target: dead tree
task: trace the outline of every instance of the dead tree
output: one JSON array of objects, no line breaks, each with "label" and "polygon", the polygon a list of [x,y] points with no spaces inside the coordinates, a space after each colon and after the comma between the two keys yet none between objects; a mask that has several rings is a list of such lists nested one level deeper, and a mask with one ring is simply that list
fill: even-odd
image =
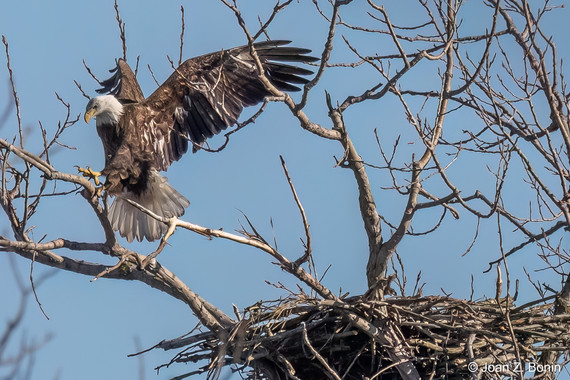
[{"label": "dead tree", "polygon": [[[23,141],[21,123],[12,137],[0,139],[2,171],[1,204],[11,226],[13,237],[1,237],[0,247],[34,262],[91,276],[140,281],[186,303],[199,320],[203,329],[185,337],[162,341],[153,348],[179,351],[167,365],[207,360],[207,364],[179,378],[206,372],[214,379],[223,367],[233,364],[249,378],[288,379],[316,379],[523,378],[526,370],[538,378],[554,378],[568,363],[570,304],[569,254],[565,244],[570,227],[570,140],[568,96],[562,62],[555,45],[558,36],[551,37],[542,27],[555,8],[546,0],[538,8],[524,0],[489,0],[479,6],[478,26],[463,27],[463,2],[418,0],[408,12],[422,21],[411,21],[370,0],[365,5],[348,0],[313,1],[315,16],[329,23],[315,73],[297,101],[274,87],[257,64],[260,78],[275,100],[283,103],[302,129],[325,140],[338,142],[337,168],[350,170],[368,244],[367,293],[351,297],[333,294],[314,274],[310,229],[305,212],[284,162],[283,167],[305,227],[305,251],[290,259],[262,235],[248,219],[239,235],[177,219],[162,220],[171,227],[151,258],[156,259],[173,231],[187,230],[213,238],[226,239],[265,252],[300,284],[298,290],[285,292],[281,300],[261,302],[229,316],[197,294],[158,261],[149,266],[150,259],[118,243],[106,217],[105,208],[90,182],[75,174],[62,172],[50,164],[50,152],[66,129],[76,123],[66,102],[67,116],[50,137],[42,128],[45,149],[37,155],[28,151]],[[404,239],[432,233],[449,221],[460,221],[467,215],[478,220],[467,253],[480,237],[480,225],[492,225],[501,242],[495,258],[488,268],[497,271],[496,298],[469,300],[437,295],[423,295],[419,280],[411,294],[406,294],[405,278],[399,269],[406,261],[406,251],[396,252]],[[64,197],[76,191],[83,195],[105,232],[105,242],[87,243],[58,238],[48,241],[33,241],[26,229],[40,202],[48,196]],[[384,137],[382,131],[368,130],[368,137],[377,139],[377,156],[362,156],[352,138],[356,125],[351,125],[347,114],[369,104],[398,118],[401,131],[393,141]],[[516,288],[510,283],[509,258],[514,255],[535,255],[535,251],[558,281],[558,289],[535,283],[540,295],[534,300],[517,305]],[[328,72],[340,72],[347,81],[361,69],[371,73],[367,90],[340,98],[333,84],[325,84],[328,124],[316,124],[310,105]],[[254,40],[270,35],[272,23],[290,8],[292,1],[277,2],[272,13],[253,34],[236,1],[221,0],[234,13],[255,58]],[[463,165],[468,170],[481,164],[487,168],[493,183],[467,191],[464,178],[453,170]],[[74,251],[90,250],[118,258],[115,266],[82,261],[60,253],[62,248]],[[412,228],[415,220],[428,213],[440,212],[427,232]],[[405,205],[395,219],[386,212],[385,202],[399,196]],[[369,21],[354,25],[343,13],[347,9],[367,15]],[[391,185],[380,190],[371,185],[372,175],[390,179]],[[512,205],[507,187],[529,205],[524,210]],[[345,61],[332,61],[337,48],[350,51]],[[519,243],[509,248],[502,243],[507,236],[517,236]],[[400,107],[384,106],[395,100]],[[426,82],[416,80],[422,72]]]}]

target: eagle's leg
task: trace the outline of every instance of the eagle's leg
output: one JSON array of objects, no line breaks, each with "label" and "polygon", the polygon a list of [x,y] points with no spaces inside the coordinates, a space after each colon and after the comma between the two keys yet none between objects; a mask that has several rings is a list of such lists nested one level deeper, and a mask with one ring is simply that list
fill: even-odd
[{"label": "eagle's leg", "polygon": [[[77,168],[78,172],[82,174],[84,177],[92,179],[97,186],[102,185],[98,177],[102,175],[100,172],[93,171],[88,165],[85,169],[81,167],[77,166]],[[97,190],[99,194],[103,188],[100,188],[101,190]]]}]

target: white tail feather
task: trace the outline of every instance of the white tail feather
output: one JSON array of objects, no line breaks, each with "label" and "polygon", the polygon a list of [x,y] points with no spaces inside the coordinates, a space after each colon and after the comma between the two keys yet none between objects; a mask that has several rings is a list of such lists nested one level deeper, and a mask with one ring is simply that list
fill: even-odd
[{"label": "white tail feather", "polygon": [[133,201],[152,212],[165,218],[178,217],[184,214],[185,208],[189,206],[190,202],[176,190],[168,184],[167,179],[159,174],[157,171],[152,170],[149,175],[148,183],[148,187],[144,192],[139,195],[126,191],[122,194],[116,197],[109,209],[108,216],[113,229],[117,231],[131,243],[135,238],[140,242],[144,238],[149,241],[153,241],[161,238],[168,228],[166,224],[159,221],[146,214],[127,202],[126,199]]}]

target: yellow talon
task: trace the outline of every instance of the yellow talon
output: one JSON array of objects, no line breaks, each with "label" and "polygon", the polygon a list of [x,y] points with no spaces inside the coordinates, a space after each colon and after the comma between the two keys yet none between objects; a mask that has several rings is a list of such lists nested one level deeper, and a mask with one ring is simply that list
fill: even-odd
[{"label": "yellow talon", "polygon": [[[85,170],[83,167],[76,166],[79,173],[81,173],[84,177],[89,178],[94,180],[95,185],[99,186],[101,183],[98,177],[102,175],[101,172],[97,172],[92,170],[88,165]],[[99,194],[101,193],[102,187],[97,190],[98,195]]]},{"label": "yellow talon", "polygon": [[95,192],[95,196],[98,198],[102,197],[101,196],[102,191],[105,190],[105,185],[101,185],[103,186],[96,187]]}]

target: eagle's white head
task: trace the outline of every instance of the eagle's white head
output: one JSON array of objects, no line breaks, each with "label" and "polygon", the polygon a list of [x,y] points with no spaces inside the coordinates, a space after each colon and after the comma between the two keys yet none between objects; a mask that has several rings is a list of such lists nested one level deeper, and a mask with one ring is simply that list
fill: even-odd
[{"label": "eagle's white head", "polygon": [[119,119],[123,113],[123,106],[115,96],[111,95],[102,95],[90,99],[86,107],[86,110],[84,116],[84,120],[88,123],[92,117],[95,117],[97,125],[115,125],[118,123]]}]

